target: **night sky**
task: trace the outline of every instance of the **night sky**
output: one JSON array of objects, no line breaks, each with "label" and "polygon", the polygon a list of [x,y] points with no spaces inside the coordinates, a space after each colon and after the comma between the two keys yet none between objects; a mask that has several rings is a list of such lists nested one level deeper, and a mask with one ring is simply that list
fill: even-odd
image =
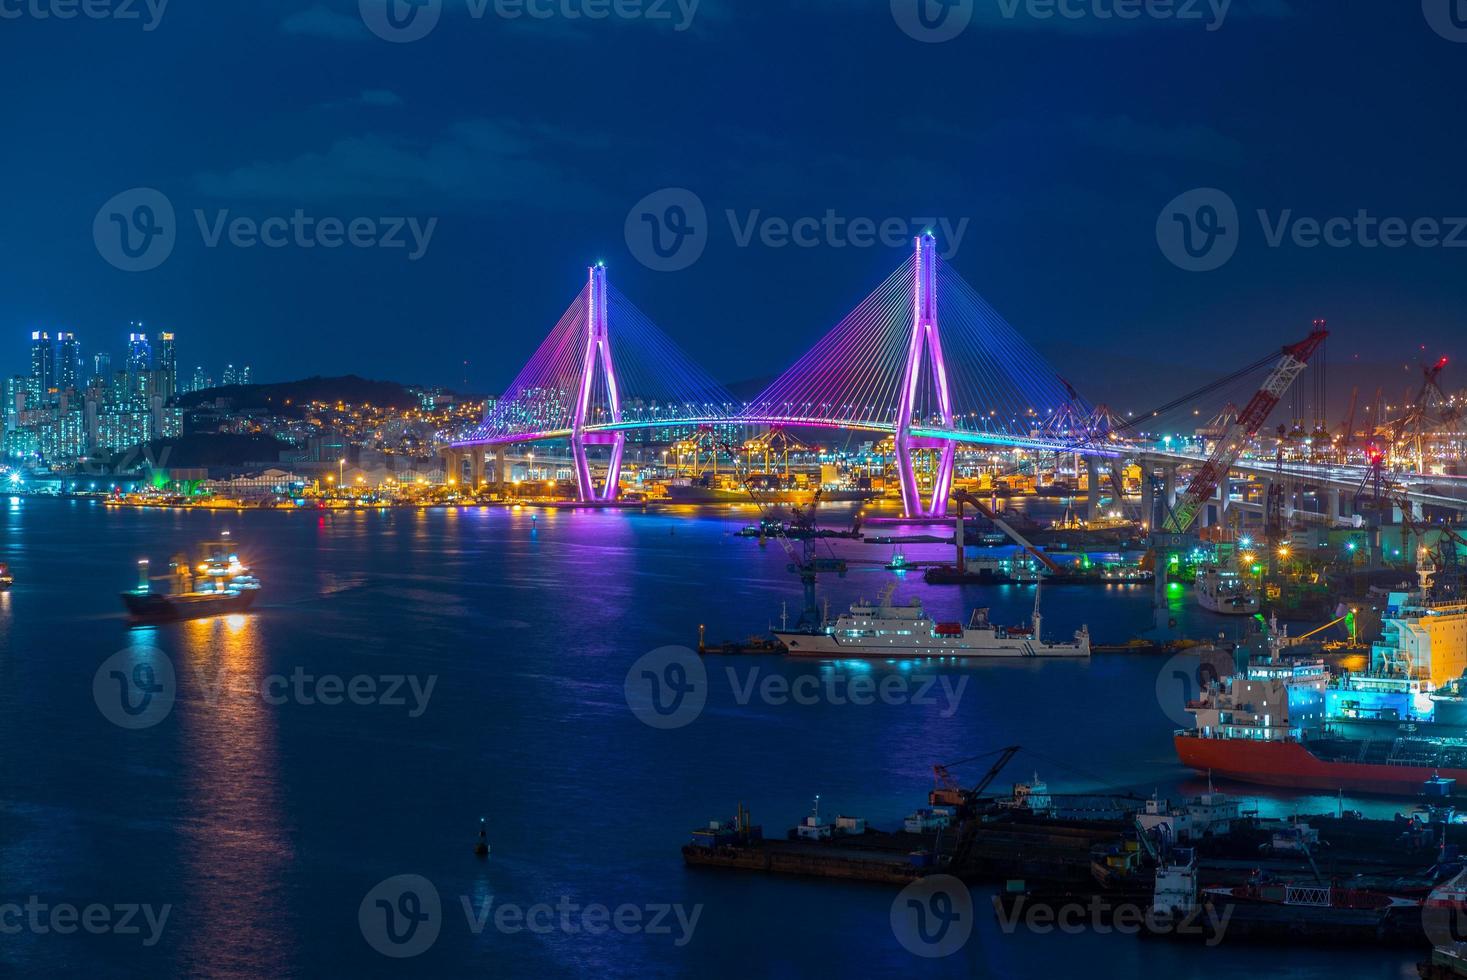
[{"label": "night sky", "polygon": [[[822,230],[814,247],[738,241],[751,217],[968,221],[951,263],[1089,396],[1143,409],[1186,379],[1248,363],[1327,316],[1336,332],[1330,360],[1389,365],[1392,395],[1424,352],[1466,354],[1467,222],[1455,230],[1457,246],[1365,247],[1351,229],[1341,247],[1270,244],[1256,211],[1282,217],[1440,219],[1444,239],[1467,209],[1463,178],[1467,64],[1467,4],[1446,0],[1234,0],[1218,24],[1217,1],[1200,0],[1191,19],[1098,17],[1128,0],[1070,0],[1071,19],[1041,0],[961,0],[934,32],[972,20],[953,40],[924,35],[910,0],[702,0],[692,18],[672,0],[655,16],[568,19],[599,0],[555,0],[551,18],[472,16],[466,0],[446,0],[437,27],[413,43],[389,43],[368,30],[357,0],[171,0],[156,23],[143,0],[109,0],[137,19],[37,17],[81,0],[0,0],[0,174],[0,370],[22,372],[30,329],[75,329],[87,349],[120,350],[129,319],[179,333],[183,368],[251,362],[257,381],[340,373],[455,386],[490,392],[506,384],[582,285],[587,264],[604,258],[613,283],[725,382],[774,376],[907,257],[908,243],[842,248]],[[405,228],[402,248],[207,247],[203,220],[305,216],[437,221],[420,258]],[[1212,272],[1180,269],[1158,242],[1169,201],[1196,188],[1220,188],[1237,207],[1235,256]],[[177,213],[176,245],[157,268],[128,273],[107,261],[108,199],[140,186],[160,190]],[[706,250],[688,268],[655,272],[637,259],[638,202],[664,188],[688,188],[706,208]]]}]

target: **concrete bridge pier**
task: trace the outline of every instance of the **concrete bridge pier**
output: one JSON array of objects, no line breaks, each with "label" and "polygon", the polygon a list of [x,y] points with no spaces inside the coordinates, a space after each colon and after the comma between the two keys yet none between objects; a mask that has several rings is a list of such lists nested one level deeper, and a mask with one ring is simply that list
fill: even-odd
[{"label": "concrete bridge pier", "polygon": [[481,447],[475,447],[471,450],[470,457],[469,485],[472,490],[476,491],[484,485],[485,479],[485,450]]},{"label": "concrete bridge pier", "polygon": [[1093,457],[1086,458],[1087,478],[1088,508],[1087,519],[1096,520],[1103,516],[1101,505],[1101,491],[1100,468],[1098,460]]},{"label": "concrete bridge pier", "polygon": [[1141,467],[1141,513],[1143,523],[1149,528],[1155,524],[1155,493],[1154,474],[1150,466],[1142,462]]},{"label": "concrete bridge pier", "polygon": [[446,479],[450,481],[457,481],[462,477],[464,451],[454,448],[444,448],[441,453]]},{"label": "concrete bridge pier", "polygon": [[1178,465],[1174,463],[1164,466],[1164,498],[1168,510],[1172,510],[1176,507],[1178,492]]}]

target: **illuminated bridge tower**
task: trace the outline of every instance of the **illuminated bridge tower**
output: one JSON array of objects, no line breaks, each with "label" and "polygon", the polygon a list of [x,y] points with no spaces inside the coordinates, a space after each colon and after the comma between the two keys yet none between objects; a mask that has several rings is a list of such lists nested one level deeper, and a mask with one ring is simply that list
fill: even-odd
[{"label": "illuminated bridge tower", "polygon": [[[580,388],[572,419],[571,447],[574,459],[580,500],[584,502],[613,501],[618,495],[620,471],[625,441],[624,432],[587,432],[586,428],[597,421],[590,418],[598,363],[603,375],[610,423],[621,424],[622,415],[608,329],[606,269],[602,263],[590,268],[589,296]],[[598,490],[592,477],[587,450],[592,445],[610,446],[610,457],[604,486]]]},{"label": "illuminated bridge tower", "polygon": [[[898,405],[895,440],[896,461],[905,513],[908,517],[946,517],[955,463],[955,443],[949,439],[916,436],[911,432],[925,376],[936,398],[927,417],[918,419],[918,428],[940,421],[941,428],[951,430],[955,424],[938,324],[938,304],[936,238],[927,233],[916,239],[913,293],[913,330]],[[931,497],[924,500],[917,482],[912,452],[931,449],[937,453]]]}]

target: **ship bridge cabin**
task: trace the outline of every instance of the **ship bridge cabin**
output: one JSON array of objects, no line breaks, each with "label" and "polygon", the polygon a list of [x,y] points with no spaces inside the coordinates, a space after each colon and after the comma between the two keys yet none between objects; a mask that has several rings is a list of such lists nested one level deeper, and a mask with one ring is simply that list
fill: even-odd
[{"label": "ship bridge cabin", "polygon": [[1439,688],[1463,676],[1467,669],[1467,602],[1430,602],[1413,600],[1407,593],[1391,593],[1382,625],[1382,638],[1372,646],[1371,673],[1398,676],[1429,683],[1432,688]]},{"label": "ship bridge cabin", "polygon": [[1197,701],[1188,704],[1187,708],[1196,718],[1196,734],[1200,736],[1268,740],[1297,740],[1316,733],[1323,727],[1325,712],[1325,691],[1329,680],[1324,663],[1316,662],[1288,664],[1274,662],[1250,665],[1246,673],[1221,682],[1214,682]]}]

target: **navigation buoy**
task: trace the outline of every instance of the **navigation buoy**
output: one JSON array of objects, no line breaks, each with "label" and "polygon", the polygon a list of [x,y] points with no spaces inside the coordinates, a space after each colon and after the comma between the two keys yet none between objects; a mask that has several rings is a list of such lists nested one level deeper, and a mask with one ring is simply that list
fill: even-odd
[{"label": "navigation buoy", "polygon": [[487,838],[487,830],[485,818],[481,818],[480,827],[476,844],[474,850],[475,855],[482,858],[487,858],[490,852],[490,848]]}]

